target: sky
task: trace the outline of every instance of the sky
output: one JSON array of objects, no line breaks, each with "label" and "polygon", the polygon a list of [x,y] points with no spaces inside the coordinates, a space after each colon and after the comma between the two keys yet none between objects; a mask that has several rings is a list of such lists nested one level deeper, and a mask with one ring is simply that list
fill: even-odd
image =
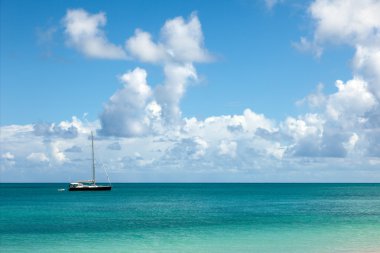
[{"label": "sky", "polygon": [[99,180],[105,180],[104,166],[113,182],[380,182],[380,0],[324,0],[302,1],[272,0],[234,0],[215,3],[208,1],[41,1],[1,0],[0,71],[0,141],[1,182],[64,182],[89,178],[91,174],[89,134],[95,132],[95,149]]}]

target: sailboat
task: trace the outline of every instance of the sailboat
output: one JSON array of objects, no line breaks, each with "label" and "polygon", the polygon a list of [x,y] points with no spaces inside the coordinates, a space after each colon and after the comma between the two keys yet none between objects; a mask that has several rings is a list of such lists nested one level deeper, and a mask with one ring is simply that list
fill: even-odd
[{"label": "sailboat", "polygon": [[69,191],[102,191],[111,190],[112,188],[111,184],[107,185],[98,185],[96,184],[95,175],[95,167],[94,148],[94,141],[93,134],[91,131],[92,156],[92,180],[87,180],[75,182],[69,184]]}]

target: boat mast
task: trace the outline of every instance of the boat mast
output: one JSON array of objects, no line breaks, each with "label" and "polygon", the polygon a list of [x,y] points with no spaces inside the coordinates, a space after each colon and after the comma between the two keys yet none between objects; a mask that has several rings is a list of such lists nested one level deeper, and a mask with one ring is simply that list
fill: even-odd
[{"label": "boat mast", "polygon": [[95,184],[95,167],[94,152],[94,147],[93,136],[93,132],[91,131],[92,147],[92,166],[93,172],[92,170],[93,174],[93,181],[92,179],[94,186]]}]

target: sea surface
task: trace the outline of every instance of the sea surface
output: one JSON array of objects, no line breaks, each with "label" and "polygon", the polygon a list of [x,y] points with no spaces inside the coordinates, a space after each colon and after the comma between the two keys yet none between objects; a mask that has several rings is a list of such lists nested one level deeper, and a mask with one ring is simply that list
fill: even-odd
[{"label": "sea surface", "polygon": [[61,188],[67,188],[67,184],[2,184],[0,189],[0,252],[212,252],[243,252],[278,253],[371,252],[380,252],[380,184],[206,184],[198,183],[114,184],[111,192],[77,192],[57,191]]}]

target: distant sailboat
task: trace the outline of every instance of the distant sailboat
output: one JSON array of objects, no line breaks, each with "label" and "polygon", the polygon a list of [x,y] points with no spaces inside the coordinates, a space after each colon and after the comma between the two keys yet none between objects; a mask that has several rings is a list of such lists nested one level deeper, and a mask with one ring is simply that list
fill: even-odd
[{"label": "distant sailboat", "polygon": [[107,185],[96,185],[95,174],[95,167],[94,148],[94,141],[93,134],[91,131],[92,151],[92,176],[93,174],[92,180],[78,181],[79,182],[70,183],[69,187],[69,191],[102,191],[111,190],[112,188],[111,184]]}]

